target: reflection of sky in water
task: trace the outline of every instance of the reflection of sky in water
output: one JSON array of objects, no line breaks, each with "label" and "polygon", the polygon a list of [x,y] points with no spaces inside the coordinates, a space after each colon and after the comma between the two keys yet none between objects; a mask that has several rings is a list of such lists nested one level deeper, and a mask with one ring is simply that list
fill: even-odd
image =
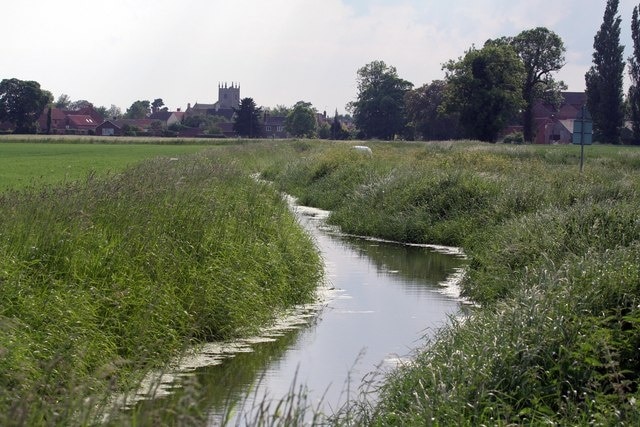
[{"label": "reflection of sky in water", "polygon": [[[442,326],[448,315],[458,312],[458,302],[432,288],[463,262],[459,259],[422,248],[411,248],[392,244],[350,239],[346,241],[333,235],[312,230],[326,263],[326,271],[329,283],[339,291],[323,310],[315,326],[303,330],[295,343],[279,360],[267,368],[258,397],[267,394],[276,399],[284,397],[290,389],[293,378],[297,378],[297,384],[306,384],[312,397],[309,403],[314,407],[325,392],[325,409],[336,408],[347,399],[343,393],[350,377],[350,389],[356,392],[364,375],[374,370],[386,360],[406,356],[415,348],[421,345],[423,336]],[[419,268],[407,272],[406,267],[420,259],[423,266],[431,255],[448,261],[448,271],[437,271],[430,277],[424,277],[424,271]]]},{"label": "reflection of sky in water", "polygon": [[[219,360],[217,365],[207,366],[206,361],[194,372],[203,388],[213,424],[228,402],[244,405],[245,411],[262,401],[265,394],[276,402],[286,397],[291,390],[299,391],[301,385],[306,387],[310,406],[316,408],[322,398],[322,412],[330,413],[346,402],[348,386],[351,398],[356,397],[363,378],[380,368],[389,369],[399,359],[408,357],[412,350],[423,343],[422,338],[445,324],[448,316],[459,311],[459,302],[440,288],[440,284],[465,262],[461,258],[428,249],[339,236],[323,227],[319,232],[317,219],[304,215],[300,221],[314,237],[325,261],[328,286],[335,288],[328,292],[324,306],[314,316],[301,319],[306,325],[287,332],[277,331],[278,341],[255,343],[242,342],[243,348],[254,350],[220,358],[219,343],[209,346],[211,360]],[[163,405],[159,400],[147,405]],[[237,420],[233,419],[229,425],[235,425]],[[179,396],[166,398],[177,400]]]}]

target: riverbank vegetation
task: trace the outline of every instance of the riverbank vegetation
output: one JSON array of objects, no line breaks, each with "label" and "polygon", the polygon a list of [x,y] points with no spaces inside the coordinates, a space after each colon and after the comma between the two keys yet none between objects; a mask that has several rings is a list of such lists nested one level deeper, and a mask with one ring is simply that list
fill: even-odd
[{"label": "riverbank vegetation", "polygon": [[[268,321],[273,312],[259,311],[263,306],[283,307],[310,298],[318,278],[319,260],[273,189],[248,177],[255,171],[304,203],[333,211],[329,221],[348,233],[408,242],[461,246],[470,260],[462,286],[464,296],[480,304],[467,318],[455,320],[415,355],[414,362],[389,373],[376,401],[352,401],[333,417],[334,424],[384,425],[575,424],[639,424],[638,386],[640,335],[640,197],[640,152],[632,147],[588,146],[584,173],[579,172],[579,149],[572,146],[523,146],[482,144],[473,142],[413,143],[370,143],[373,157],[353,150],[348,142],[274,141],[216,149],[194,157],[158,158],[123,172],[40,189],[3,192],[0,206],[1,368],[2,423],[53,423],[79,416],[77,408],[92,408],[81,399],[135,383],[138,373],[178,352],[186,339],[225,338],[256,327],[250,320]],[[172,410],[191,415],[189,407]]]},{"label": "riverbank vegetation", "polygon": [[260,327],[270,322],[279,311],[311,300],[321,275],[321,264],[312,241],[303,233],[280,195],[268,185],[254,180],[228,156],[214,150],[206,153],[150,159],[116,174],[86,175],[85,179],[0,192],[0,425],[72,425],[92,423],[105,396],[134,387],[149,369],[163,366],[189,344],[211,340],[222,340],[255,332]]},{"label": "riverbank vegetation", "polygon": [[399,241],[462,246],[471,260],[462,287],[465,296],[482,305],[470,317],[455,322],[417,355],[415,362],[392,373],[381,391],[381,401],[375,405],[362,403],[354,415],[352,403],[348,414],[337,414],[336,423],[349,419],[363,425],[600,424],[638,424],[640,416],[637,405],[640,337],[640,175],[640,151],[627,147],[592,146],[588,150],[584,174],[578,173],[579,150],[572,146],[534,147],[452,142],[433,144],[372,144],[373,158],[366,157],[340,144],[319,151],[310,145],[298,148],[306,152],[296,162],[266,170],[265,175],[306,203],[333,211],[329,220],[348,233],[376,236]]}]

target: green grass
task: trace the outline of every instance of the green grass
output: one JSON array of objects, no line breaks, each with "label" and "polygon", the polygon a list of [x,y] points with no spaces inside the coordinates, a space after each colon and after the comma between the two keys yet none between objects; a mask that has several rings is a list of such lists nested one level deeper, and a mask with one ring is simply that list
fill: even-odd
[{"label": "green grass", "polygon": [[[353,142],[271,141],[218,148],[196,161],[158,159],[122,173],[28,193],[7,191],[1,195],[0,282],[3,287],[0,329],[4,388],[20,399],[5,401],[5,420],[39,420],[66,419],[58,406],[54,398],[78,384],[99,389],[127,382],[127,373],[171,352],[161,346],[187,336],[193,339],[226,337],[255,326],[245,323],[261,304],[290,304],[306,297],[296,289],[317,279],[316,258],[273,190],[248,178],[255,171],[306,203],[332,210],[329,220],[347,232],[410,242],[461,245],[469,257],[469,268],[462,284],[464,295],[482,304],[463,319],[454,320],[416,354],[415,361],[388,375],[378,401],[354,401],[332,418],[335,425],[586,425],[638,425],[640,322],[640,150],[634,147],[587,146],[584,172],[579,174],[579,147],[488,145],[468,141],[437,143],[370,143],[374,157],[363,157],[350,148]],[[284,403],[300,419],[303,409],[293,395]],[[78,327],[86,318],[97,319],[91,328]],[[49,323],[63,333],[47,334]],[[107,332],[114,335],[95,341],[91,338]],[[31,315],[29,328],[19,314]],[[96,342],[81,352],[79,343]],[[266,282],[276,287],[264,293]],[[252,300],[259,293],[266,301]]]},{"label": "green grass", "polygon": [[105,174],[118,172],[144,159],[160,156],[167,157],[174,157],[197,152],[203,150],[204,146],[192,145],[165,145],[143,144],[84,144],[65,142],[54,143],[14,142],[4,139],[0,139],[0,191],[11,189],[22,188],[65,181],[72,181],[84,178],[89,173]]},{"label": "green grass", "polygon": [[587,146],[584,173],[579,174],[579,148],[572,146],[541,147],[481,144],[470,142],[417,144],[371,143],[373,158],[359,156],[345,144],[308,145],[303,153],[283,166],[267,169],[264,174],[308,203],[333,210],[329,220],[349,233],[413,242],[462,246],[471,260],[462,286],[465,296],[483,305],[462,321],[455,321],[417,355],[415,362],[389,375],[378,404],[362,401],[335,416],[335,424],[400,425],[620,424],[637,425],[640,421],[638,406],[640,370],[637,354],[640,344],[640,266],[640,150],[634,147]]},{"label": "green grass", "polygon": [[81,180],[26,190],[10,190],[0,194],[0,370],[0,425],[34,425],[91,423],[101,398],[110,393],[134,387],[148,369],[161,367],[189,344],[209,340],[222,340],[253,333],[287,307],[310,301],[321,275],[321,264],[312,241],[304,234],[279,194],[267,184],[257,182],[228,155],[216,150],[171,160],[165,157],[150,159],[105,178],[89,175]]}]

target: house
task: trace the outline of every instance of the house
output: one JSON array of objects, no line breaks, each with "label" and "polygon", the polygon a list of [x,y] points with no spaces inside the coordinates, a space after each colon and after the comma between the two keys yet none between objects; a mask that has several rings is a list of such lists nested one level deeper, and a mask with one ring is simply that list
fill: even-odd
[{"label": "house", "polygon": [[535,138],[533,142],[537,144],[568,144],[572,142],[573,129],[574,121],[578,118],[581,113],[583,106],[586,106],[587,100],[586,92],[561,92],[561,101],[557,106],[547,102],[539,101],[534,105],[533,111]]},{"label": "house", "polygon": [[179,110],[174,112],[166,111],[159,111],[152,113],[149,117],[150,119],[155,120],[162,122],[163,126],[166,128],[173,124],[180,123],[184,117],[185,113]]},{"label": "house", "polygon": [[39,117],[37,121],[40,132],[55,134],[92,134],[96,128],[103,121],[103,117],[92,107],[88,106],[77,110],[69,110],[52,107],[46,107]]},{"label": "house", "polygon": [[105,136],[122,136],[122,131],[121,127],[109,120],[106,120],[96,127],[95,132],[96,135]]},{"label": "house", "polygon": [[263,118],[262,131],[262,135],[268,138],[280,139],[289,137],[289,136],[285,129],[285,122],[286,118],[281,116],[272,116],[265,113]]},{"label": "house", "polygon": [[112,123],[119,128],[121,132],[120,134],[126,136],[133,136],[138,135],[142,133],[144,134],[151,133],[153,129],[153,123],[159,121],[148,118],[143,119],[115,119]]}]

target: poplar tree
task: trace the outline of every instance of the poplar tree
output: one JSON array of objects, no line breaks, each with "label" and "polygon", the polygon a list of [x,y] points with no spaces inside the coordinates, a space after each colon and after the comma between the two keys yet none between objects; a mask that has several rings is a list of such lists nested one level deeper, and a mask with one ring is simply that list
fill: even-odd
[{"label": "poplar tree", "polygon": [[618,13],[619,0],[608,0],[605,11],[602,25],[594,38],[593,64],[585,76],[587,99],[587,104],[593,120],[593,125],[596,139],[608,143],[620,143],[621,130],[624,118],[623,101],[623,74],[625,66],[623,55],[624,46],[620,45],[620,27],[621,19]]},{"label": "poplar tree", "polygon": [[639,6],[635,6],[633,10],[631,29],[632,30],[633,50],[633,54],[628,58],[631,83],[628,94],[630,109],[631,120],[633,128],[633,145],[640,145],[640,31],[639,10]]}]

